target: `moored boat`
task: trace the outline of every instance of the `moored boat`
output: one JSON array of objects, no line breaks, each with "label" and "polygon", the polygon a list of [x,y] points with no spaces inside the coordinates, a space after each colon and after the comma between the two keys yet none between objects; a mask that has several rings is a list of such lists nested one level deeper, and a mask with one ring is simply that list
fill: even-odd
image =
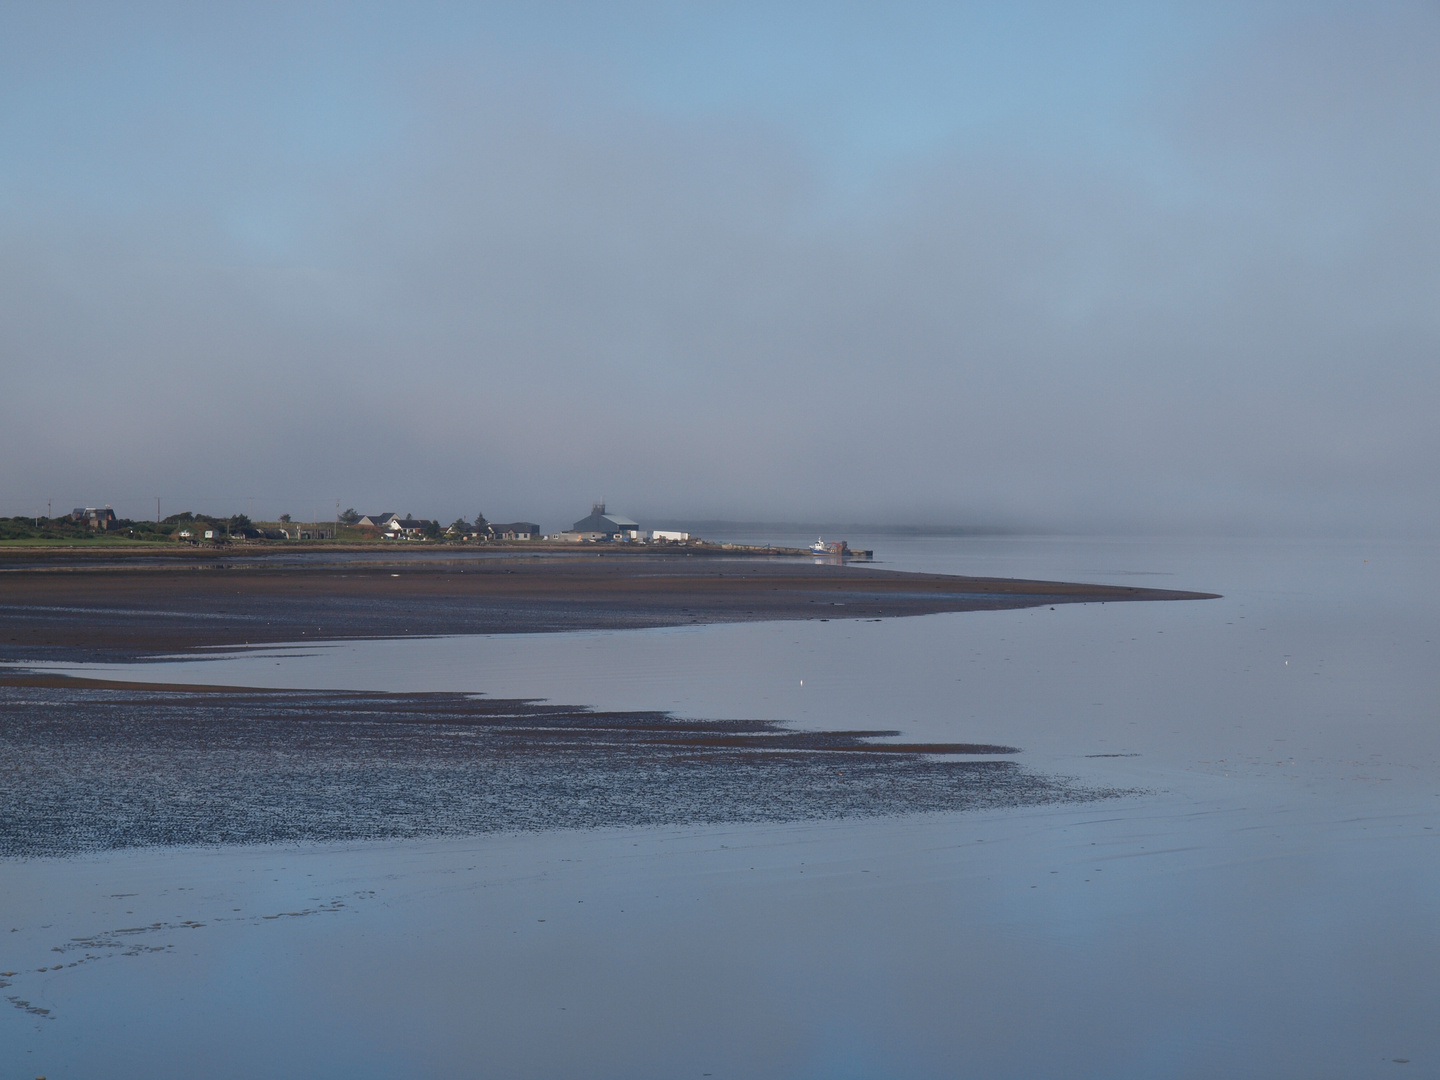
[{"label": "moored boat", "polygon": [[821,537],[807,549],[815,556],[867,559],[873,558],[873,550],[852,550],[844,540],[840,541],[825,542]]}]

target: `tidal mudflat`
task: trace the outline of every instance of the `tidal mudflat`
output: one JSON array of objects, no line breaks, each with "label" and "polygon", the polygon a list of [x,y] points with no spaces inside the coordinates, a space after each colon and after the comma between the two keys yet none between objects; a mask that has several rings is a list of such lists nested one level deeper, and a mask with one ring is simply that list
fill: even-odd
[{"label": "tidal mudflat", "polygon": [[10,553],[0,563],[0,659],[119,658],[226,645],[465,634],[495,634],[627,629],[783,619],[870,618],[1075,603],[1156,601],[1209,598],[1204,594],[1126,584],[1093,584],[881,570],[824,560],[710,554],[597,551],[593,546],[570,555],[472,552],[317,553],[307,556],[229,554],[164,558],[144,553]]},{"label": "tidal mudflat", "polygon": [[[786,820],[960,810],[1113,797],[1119,789],[1042,775],[1011,760],[955,760],[1020,753],[1014,746],[957,741],[893,743],[898,730],[789,731],[775,721],[676,716],[657,710],[612,711],[444,692],[362,693],[295,689],[112,685],[64,678],[11,676],[0,685],[1,806],[0,855],[53,854],[127,846],[299,842],[465,835],[507,830]],[[635,552],[537,556],[406,553],[166,559],[143,555],[18,560],[0,576],[6,621],[0,655],[43,663],[65,658],[149,660],[166,646],[194,653],[279,639],[391,638],[487,629],[501,634],[638,626],[882,617],[948,610],[997,610],[1083,602],[1205,599],[1203,594],[1135,587],[878,571],[828,561]]]},{"label": "tidal mudflat", "polygon": [[440,693],[405,694],[106,685],[79,680],[0,676],[0,857],[70,854],[125,847],[295,843],[474,835],[505,831],[844,818],[1086,801],[1118,796],[1122,791],[1040,774],[997,756],[1018,754],[1017,748],[990,744],[883,741],[899,731],[791,731],[765,721],[682,720],[664,712],[606,712],[525,701]]}]

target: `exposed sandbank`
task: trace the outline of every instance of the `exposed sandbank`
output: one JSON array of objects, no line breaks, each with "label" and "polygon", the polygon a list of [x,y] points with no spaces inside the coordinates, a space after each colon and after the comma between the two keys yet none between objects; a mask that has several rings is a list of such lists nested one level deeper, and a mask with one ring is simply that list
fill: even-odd
[{"label": "exposed sandbank", "polygon": [[[1116,793],[1033,772],[1008,759],[1014,747],[958,743],[877,743],[896,732],[801,732],[748,720],[680,720],[665,712],[598,713],[582,708],[434,693],[410,694],[260,690],[113,683],[17,673],[0,676],[0,856],[55,854],[115,847],[459,835],[506,830],[851,817],[1087,800]],[[462,558],[400,553],[380,559],[333,557],[311,560],[39,560],[0,562],[0,660],[118,660],[213,646],[373,637],[633,628],[775,619],[867,618],[1078,603],[1201,598],[1204,594],[1124,587],[905,573],[862,567],[750,558],[579,555]]]},{"label": "exposed sandbank", "polygon": [[0,560],[0,659],[108,659],[215,646],[333,639],[639,628],[736,621],[883,617],[1063,604],[1208,598],[1210,594],[1128,587],[898,572],[859,566],[748,558],[589,554],[497,557],[415,557],[402,552],[376,559],[336,556],[289,562],[240,556],[199,561],[113,556],[102,561],[63,559]]}]

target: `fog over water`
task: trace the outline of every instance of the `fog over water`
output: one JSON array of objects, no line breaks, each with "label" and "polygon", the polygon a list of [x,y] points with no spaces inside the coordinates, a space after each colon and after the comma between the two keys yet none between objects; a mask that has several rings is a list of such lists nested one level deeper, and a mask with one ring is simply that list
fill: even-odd
[{"label": "fog over water", "polygon": [[1432,4],[1143,6],[491,5],[472,11],[437,5],[9,5],[0,39],[0,515],[110,503],[126,516],[179,510],[329,517],[336,507],[570,524],[597,497],[635,517],[883,521],[1112,529],[1406,531],[1437,524],[1440,200],[1440,14]]}]

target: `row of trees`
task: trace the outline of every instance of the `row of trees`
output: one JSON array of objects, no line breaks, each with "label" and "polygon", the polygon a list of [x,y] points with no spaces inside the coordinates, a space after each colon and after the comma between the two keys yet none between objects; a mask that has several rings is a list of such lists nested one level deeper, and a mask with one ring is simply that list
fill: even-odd
[{"label": "row of trees", "polygon": [[[218,530],[223,530],[232,535],[245,535],[257,531],[249,517],[243,514],[238,514],[223,518],[186,511],[166,517],[161,524],[178,527],[191,525]],[[283,515],[281,521],[289,521],[289,515]]]},{"label": "row of trees", "polygon": [[165,539],[187,530],[194,532],[206,530],[233,537],[261,535],[249,518],[243,514],[221,517],[186,512],[169,516],[160,522],[116,518],[104,531],[93,529],[87,521],[77,521],[69,515],[61,517],[24,517],[0,518],[0,539],[58,539],[69,540],[93,538],[108,535],[124,535],[140,539]]},{"label": "row of trees", "polygon": [[58,519],[42,516],[0,518],[0,540],[71,540],[86,539],[104,535],[90,528],[88,523],[75,521],[67,515]]},{"label": "row of trees", "polygon": [[[205,531],[213,531],[218,538],[240,539],[281,538],[279,533],[258,526],[244,513],[226,517],[186,511],[170,515],[159,522],[145,520],[117,519],[103,532],[91,528],[87,522],[74,520],[70,515],[51,517],[44,516],[0,518],[0,540],[79,540],[118,535],[151,540],[180,539],[201,539]],[[478,513],[473,522],[458,517],[447,529],[434,520],[427,520],[421,531],[424,537],[431,540],[470,538],[486,540],[495,537],[490,523],[483,513]],[[354,527],[362,516],[351,507],[339,515],[339,524]],[[291,523],[291,514],[281,514],[280,523]]]}]

